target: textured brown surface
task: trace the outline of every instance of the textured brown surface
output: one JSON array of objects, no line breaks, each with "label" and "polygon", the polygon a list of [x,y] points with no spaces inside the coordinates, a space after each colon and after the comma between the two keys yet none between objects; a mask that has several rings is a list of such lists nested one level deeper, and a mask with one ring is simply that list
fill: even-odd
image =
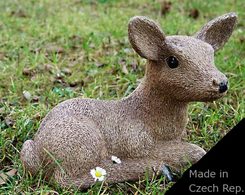
[{"label": "textured brown surface", "polygon": [[222,47],[227,41],[231,35],[234,29],[236,24],[237,16],[235,13],[229,13],[222,16],[216,18],[207,23],[196,35],[196,38],[200,39],[208,43],[213,47],[215,51]]},{"label": "textured brown surface", "polygon": [[[35,174],[42,167],[49,177],[53,178],[64,187],[72,185],[83,188],[89,187],[94,181],[89,171],[99,165],[107,171],[107,182],[112,183],[129,180],[137,180],[144,175],[147,169],[151,175],[154,171],[158,172],[164,164],[172,165],[177,168],[189,161],[193,163],[200,159],[206,152],[198,146],[181,141],[185,132],[187,120],[187,111],[188,103],[192,101],[211,101],[221,97],[226,93],[219,93],[219,83],[228,81],[226,77],[214,67],[214,51],[221,47],[231,34],[236,20],[235,14],[231,13],[216,19],[205,25],[196,37],[180,36],[165,36],[158,25],[153,21],[145,17],[139,16],[132,18],[129,23],[129,39],[133,47],[138,54],[147,59],[145,77],[135,91],[127,97],[118,101],[107,101],[79,98],[68,100],[58,105],[52,110],[48,114],[41,123],[40,127],[33,140],[28,140],[24,143],[21,153],[21,159],[27,171]],[[167,65],[166,60],[170,56],[175,56],[179,62],[179,67],[172,69]],[[110,159],[112,154],[122,159],[122,164],[113,164]],[[215,33],[224,38],[216,38]]]}]

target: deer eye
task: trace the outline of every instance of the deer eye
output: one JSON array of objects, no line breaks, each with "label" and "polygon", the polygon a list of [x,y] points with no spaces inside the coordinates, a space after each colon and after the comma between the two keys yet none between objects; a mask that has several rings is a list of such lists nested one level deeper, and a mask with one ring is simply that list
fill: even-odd
[{"label": "deer eye", "polygon": [[179,63],[176,57],[172,56],[171,56],[167,58],[166,61],[168,65],[171,69],[176,68],[178,67]]}]

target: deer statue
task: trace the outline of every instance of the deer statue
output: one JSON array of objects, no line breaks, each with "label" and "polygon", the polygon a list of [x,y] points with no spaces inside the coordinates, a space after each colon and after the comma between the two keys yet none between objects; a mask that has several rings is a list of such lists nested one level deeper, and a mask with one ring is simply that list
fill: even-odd
[{"label": "deer statue", "polygon": [[[147,59],[145,75],[138,87],[128,96],[119,100],[111,100],[113,101],[77,98],[64,101],[52,109],[43,120],[33,140],[26,140],[20,154],[25,170],[34,175],[42,169],[48,179],[53,179],[63,187],[75,186],[81,188],[87,188],[94,184],[96,179],[102,177],[107,183],[113,183],[137,180],[145,176],[146,172],[151,176],[156,172],[160,173],[164,165],[179,168],[187,162],[196,163],[206,152],[199,146],[183,141],[187,119],[187,110],[189,102],[198,101],[213,101],[225,95],[228,88],[228,79],[214,66],[214,53],[225,44],[233,32],[237,18],[236,13],[228,13],[210,21],[193,36],[166,36],[158,25],[152,20],[146,17],[138,16],[131,18],[128,25],[128,36],[133,49],[142,57]],[[120,162],[116,163],[110,158],[115,156]],[[95,170],[95,167],[99,169],[103,171]]]}]

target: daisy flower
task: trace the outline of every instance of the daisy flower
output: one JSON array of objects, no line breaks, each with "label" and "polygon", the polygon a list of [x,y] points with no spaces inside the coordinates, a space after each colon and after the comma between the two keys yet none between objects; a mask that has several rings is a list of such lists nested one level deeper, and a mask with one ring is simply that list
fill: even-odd
[{"label": "daisy flower", "polygon": [[119,158],[115,156],[111,156],[111,160],[114,162],[112,163],[121,164],[121,162],[120,158]]},{"label": "daisy flower", "polygon": [[96,182],[97,180],[100,181],[104,181],[105,179],[105,175],[107,174],[105,169],[99,167],[95,167],[97,168],[91,170],[90,173]]}]

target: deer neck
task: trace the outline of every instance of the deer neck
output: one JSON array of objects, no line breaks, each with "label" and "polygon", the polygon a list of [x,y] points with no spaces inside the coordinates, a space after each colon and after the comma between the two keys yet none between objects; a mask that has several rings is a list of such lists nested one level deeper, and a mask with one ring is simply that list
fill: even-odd
[{"label": "deer neck", "polygon": [[159,90],[156,86],[153,79],[147,75],[147,72],[143,80],[133,93],[123,100],[125,108],[130,111],[133,115],[132,117],[137,117],[147,125],[149,125],[150,129],[152,135],[158,139],[173,139],[177,137],[181,137],[185,129],[187,121],[187,115],[188,103],[179,101],[174,99],[168,95],[167,90]]}]

